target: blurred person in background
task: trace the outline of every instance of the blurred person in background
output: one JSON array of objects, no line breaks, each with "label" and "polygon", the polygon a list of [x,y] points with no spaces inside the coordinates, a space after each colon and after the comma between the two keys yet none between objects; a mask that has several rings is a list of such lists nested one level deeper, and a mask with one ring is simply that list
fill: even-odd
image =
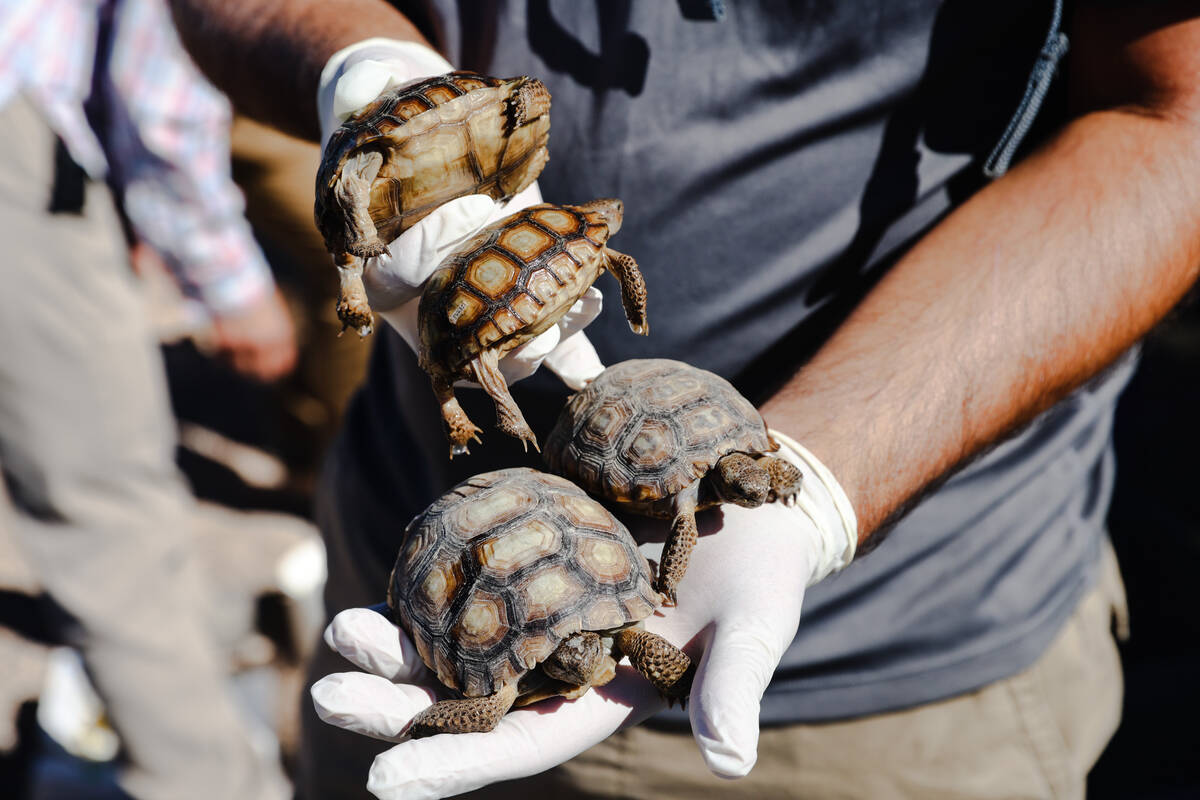
[{"label": "blurred person in background", "polygon": [[79,651],[125,749],[121,787],[135,798],[268,798],[284,796],[285,784],[276,767],[258,761],[226,687],[227,664],[211,643],[203,586],[192,551],[192,500],[174,461],[175,433],[160,356],[129,262],[129,248],[114,192],[136,238],[158,250],[187,295],[200,302],[211,317],[220,354],[239,372],[267,381],[287,373],[296,358],[291,321],[242,213],[243,201],[229,178],[228,103],[198,73],[181,48],[165,5],[157,0],[8,0],[0,8],[0,223],[4,244],[0,306],[0,464],[14,509],[12,530],[43,588],[70,618],[66,637]]}]

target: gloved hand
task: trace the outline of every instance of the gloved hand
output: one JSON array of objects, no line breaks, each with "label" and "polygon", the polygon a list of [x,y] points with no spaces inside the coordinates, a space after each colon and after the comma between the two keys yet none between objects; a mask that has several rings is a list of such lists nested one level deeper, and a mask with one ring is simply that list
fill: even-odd
[{"label": "gloved hand", "polygon": [[[756,761],[760,701],[770,677],[797,630],[805,588],[851,561],[857,541],[857,525],[852,506],[832,475],[805,449],[772,431],[783,446],[782,454],[805,473],[800,494],[791,508],[774,502],[752,510],[730,505],[697,516],[701,534],[678,592],[678,607],[666,609],[646,620],[646,628],[681,646],[699,661],[688,706],[694,737],[709,768],[721,777],[746,775]],[[536,774],[567,760],[624,727],[638,723],[665,707],[650,683],[624,664],[613,681],[572,701],[551,701],[508,713],[491,733],[445,734],[401,743],[375,758],[366,787],[380,799],[446,797],[495,782]],[[422,664],[409,638],[381,615],[364,608],[340,612],[325,632],[328,644],[365,671],[326,676],[311,688],[318,715],[325,721],[368,736],[394,741],[411,717],[440,697],[440,684]],[[667,526],[648,519],[644,526],[664,538]],[[654,558],[662,544],[642,548]],[[560,706],[546,714],[551,702]]]},{"label": "gloved hand", "polygon": [[[521,209],[543,201],[536,182],[506,203],[499,203],[484,195],[470,195],[444,204],[387,245],[389,253],[366,260],[363,279],[369,302],[376,313],[395,328],[413,349],[417,350],[417,306],[422,284],[448,254],[479,229]],[[345,119],[387,90],[454,69],[447,60],[428,47],[418,43],[374,37],[337,51],[324,66],[318,90],[318,112],[322,133],[322,147]],[[601,312],[601,294],[591,287],[563,319],[536,339],[508,353],[500,362],[500,369],[509,383],[531,375],[543,361],[574,390],[584,386],[604,368],[584,336],[574,337]],[[560,353],[558,345],[573,338],[572,347]]]}]

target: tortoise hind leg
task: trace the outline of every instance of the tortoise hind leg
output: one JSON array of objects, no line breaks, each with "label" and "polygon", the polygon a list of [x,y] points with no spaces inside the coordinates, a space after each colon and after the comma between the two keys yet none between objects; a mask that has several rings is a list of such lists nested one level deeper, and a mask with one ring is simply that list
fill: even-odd
[{"label": "tortoise hind leg", "polygon": [[333,196],[334,203],[340,212],[346,250],[354,255],[364,258],[381,255],[387,251],[386,245],[380,238],[370,214],[370,189],[383,163],[382,154],[376,151],[362,151],[349,157],[344,163],[334,187]]},{"label": "tortoise hind leg", "polygon": [[551,97],[549,91],[542,81],[535,78],[530,78],[521,83],[515,94],[510,99],[509,111],[512,128],[514,130],[548,113],[550,106]]},{"label": "tortoise hind leg", "polygon": [[635,261],[631,256],[608,249],[606,266],[620,282],[623,308],[631,329],[635,334],[648,335],[649,327],[646,312],[647,293],[644,279]]},{"label": "tortoise hind leg", "polygon": [[656,583],[654,588],[664,596],[664,605],[676,606],[676,588],[687,568],[691,552],[698,538],[695,514],[698,502],[699,482],[695,482],[677,494],[674,499],[674,516],[671,526],[671,531],[663,550]]},{"label": "tortoise hind leg", "polygon": [[441,408],[441,412],[447,429],[447,436],[451,444],[450,457],[469,453],[467,446],[471,440],[480,441],[479,437],[480,429],[473,424],[457,400],[452,383],[446,377],[431,377],[433,389]]},{"label": "tortoise hind leg", "polygon": [[675,700],[685,703],[690,690],[695,671],[695,666],[689,656],[662,637],[638,627],[622,629],[615,636],[615,642],[620,651],[628,657],[631,664],[653,684],[661,696],[671,702]]},{"label": "tortoise hind leg", "polygon": [[339,253],[334,256],[334,261],[339,273],[339,294],[336,307],[338,317],[343,325],[343,332],[348,328],[356,330],[362,338],[369,335],[372,329],[373,317],[362,279],[364,265],[361,259],[347,253]]},{"label": "tortoise hind leg", "polygon": [[517,695],[517,684],[513,682],[501,687],[495,694],[479,697],[445,700],[437,702],[415,715],[402,732],[415,739],[442,733],[488,732],[494,729],[504,715],[512,707]]},{"label": "tortoise hind leg", "polygon": [[498,367],[498,357],[495,350],[485,349],[469,362],[475,379],[493,399],[497,413],[497,426],[506,433],[521,440],[527,451],[529,443],[540,453],[536,437],[526,422],[519,408],[510,393],[504,378]]}]

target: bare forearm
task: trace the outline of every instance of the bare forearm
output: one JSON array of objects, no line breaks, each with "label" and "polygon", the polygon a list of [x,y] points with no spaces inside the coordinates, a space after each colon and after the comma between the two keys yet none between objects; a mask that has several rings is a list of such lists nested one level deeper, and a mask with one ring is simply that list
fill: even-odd
[{"label": "bare forearm", "polygon": [[231,98],[237,110],[295,135],[316,141],[318,134],[315,102],[320,71],[328,58],[340,48],[363,39],[380,36],[425,42],[417,30],[405,17],[381,0],[170,0],[183,43],[206,76]]},{"label": "bare forearm", "polygon": [[771,424],[805,442],[833,471],[855,504],[863,539],[930,484],[1058,400],[1109,364],[1164,316],[1195,281],[1200,260],[1200,134],[1194,124],[1127,112],[1106,112],[1083,116],[1003,179],[980,192],[935,229],[888,274],[822,350],[762,409]]}]

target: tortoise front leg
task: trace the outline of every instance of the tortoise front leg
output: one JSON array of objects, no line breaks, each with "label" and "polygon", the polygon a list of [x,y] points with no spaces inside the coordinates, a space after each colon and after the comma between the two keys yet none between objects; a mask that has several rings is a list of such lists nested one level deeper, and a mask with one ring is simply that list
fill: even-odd
[{"label": "tortoise front leg", "polygon": [[685,702],[689,694],[695,670],[692,660],[681,650],[662,637],[641,628],[636,627],[620,630],[615,636],[615,642],[619,650],[629,658],[631,664],[653,684],[661,696],[670,701],[679,700]]},{"label": "tortoise front leg", "polygon": [[476,380],[492,398],[496,406],[497,416],[497,426],[506,433],[521,440],[527,452],[529,443],[540,453],[536,437],[526,422],[519,408],[510,393],[504,378],[498,367],[498,357],[494,349],[485,349],[469,362]]},{"label": "tortoise front leg", "polygon": [[697,481],[677,494],[673,501],[674,517],[671,524],[671,531],[664,548],[660,564],[655,589],[664,596],[663,604],[669,606],[675,606],[677,601],[676,588],[687,568],[691,552],[698,538],[698,534],[695,516],[698,500],[699,482]]},{"label": "tortoise front leg", "polygon": [[517,696],[517,686],[515,682],[511,682],[489,696],[445,700],[437,702],[415,715],[402,732],[415,739],[442,733],[487,732],[493,730],[504,715],[512,706]]},{"label": "tortoise front leg", "polygon": [[334,255],[334,261],[339,273],[339,294],[336,308],[338,317],[343,324],[343,332],[347,327],[356,330],[362,338],[369,335],[372,329],[373,319],[362,278],[364,266],[362,260],[348,253],[339,253]]},{"label": "tortoise front leg", "polygon": [[608,249],[606,266],[620,282],[623,308],[631,329],[637,334],[648,335],[649,329],[646,313],[647,294],[644,279],[635,261],[631,256]]},{"label": "tortoise front leg", "polygon": [[354,255],[364,258],[382,255],[387,249],[385,243],[380,239],[375,225],[370,215],[370,189],[383,163],[382,154],[376,151],[360,151],[345,160],[333,190],[333,201],[340,213],[346,250]]},{"label": "tortoise front leg", "polygon": [[768,502],[782,501],[786,504],[792,503],[800,490],[803,474],[799,469],[786,460],[773,456],[762,456],[757,459],[757,464],[768,472],[770,479],[770,491],[768,497]]},{"label": "tortoise front leg", "polygon": [[450,459],[457,455],[470,453],[467,446],[472,439],[479,442],[480,429],[472,423],[468,416],[457,401],[452,382],[443,376],[431,376],[432,387],[439,403],[447,431],[447,436],[451,444]]}]

